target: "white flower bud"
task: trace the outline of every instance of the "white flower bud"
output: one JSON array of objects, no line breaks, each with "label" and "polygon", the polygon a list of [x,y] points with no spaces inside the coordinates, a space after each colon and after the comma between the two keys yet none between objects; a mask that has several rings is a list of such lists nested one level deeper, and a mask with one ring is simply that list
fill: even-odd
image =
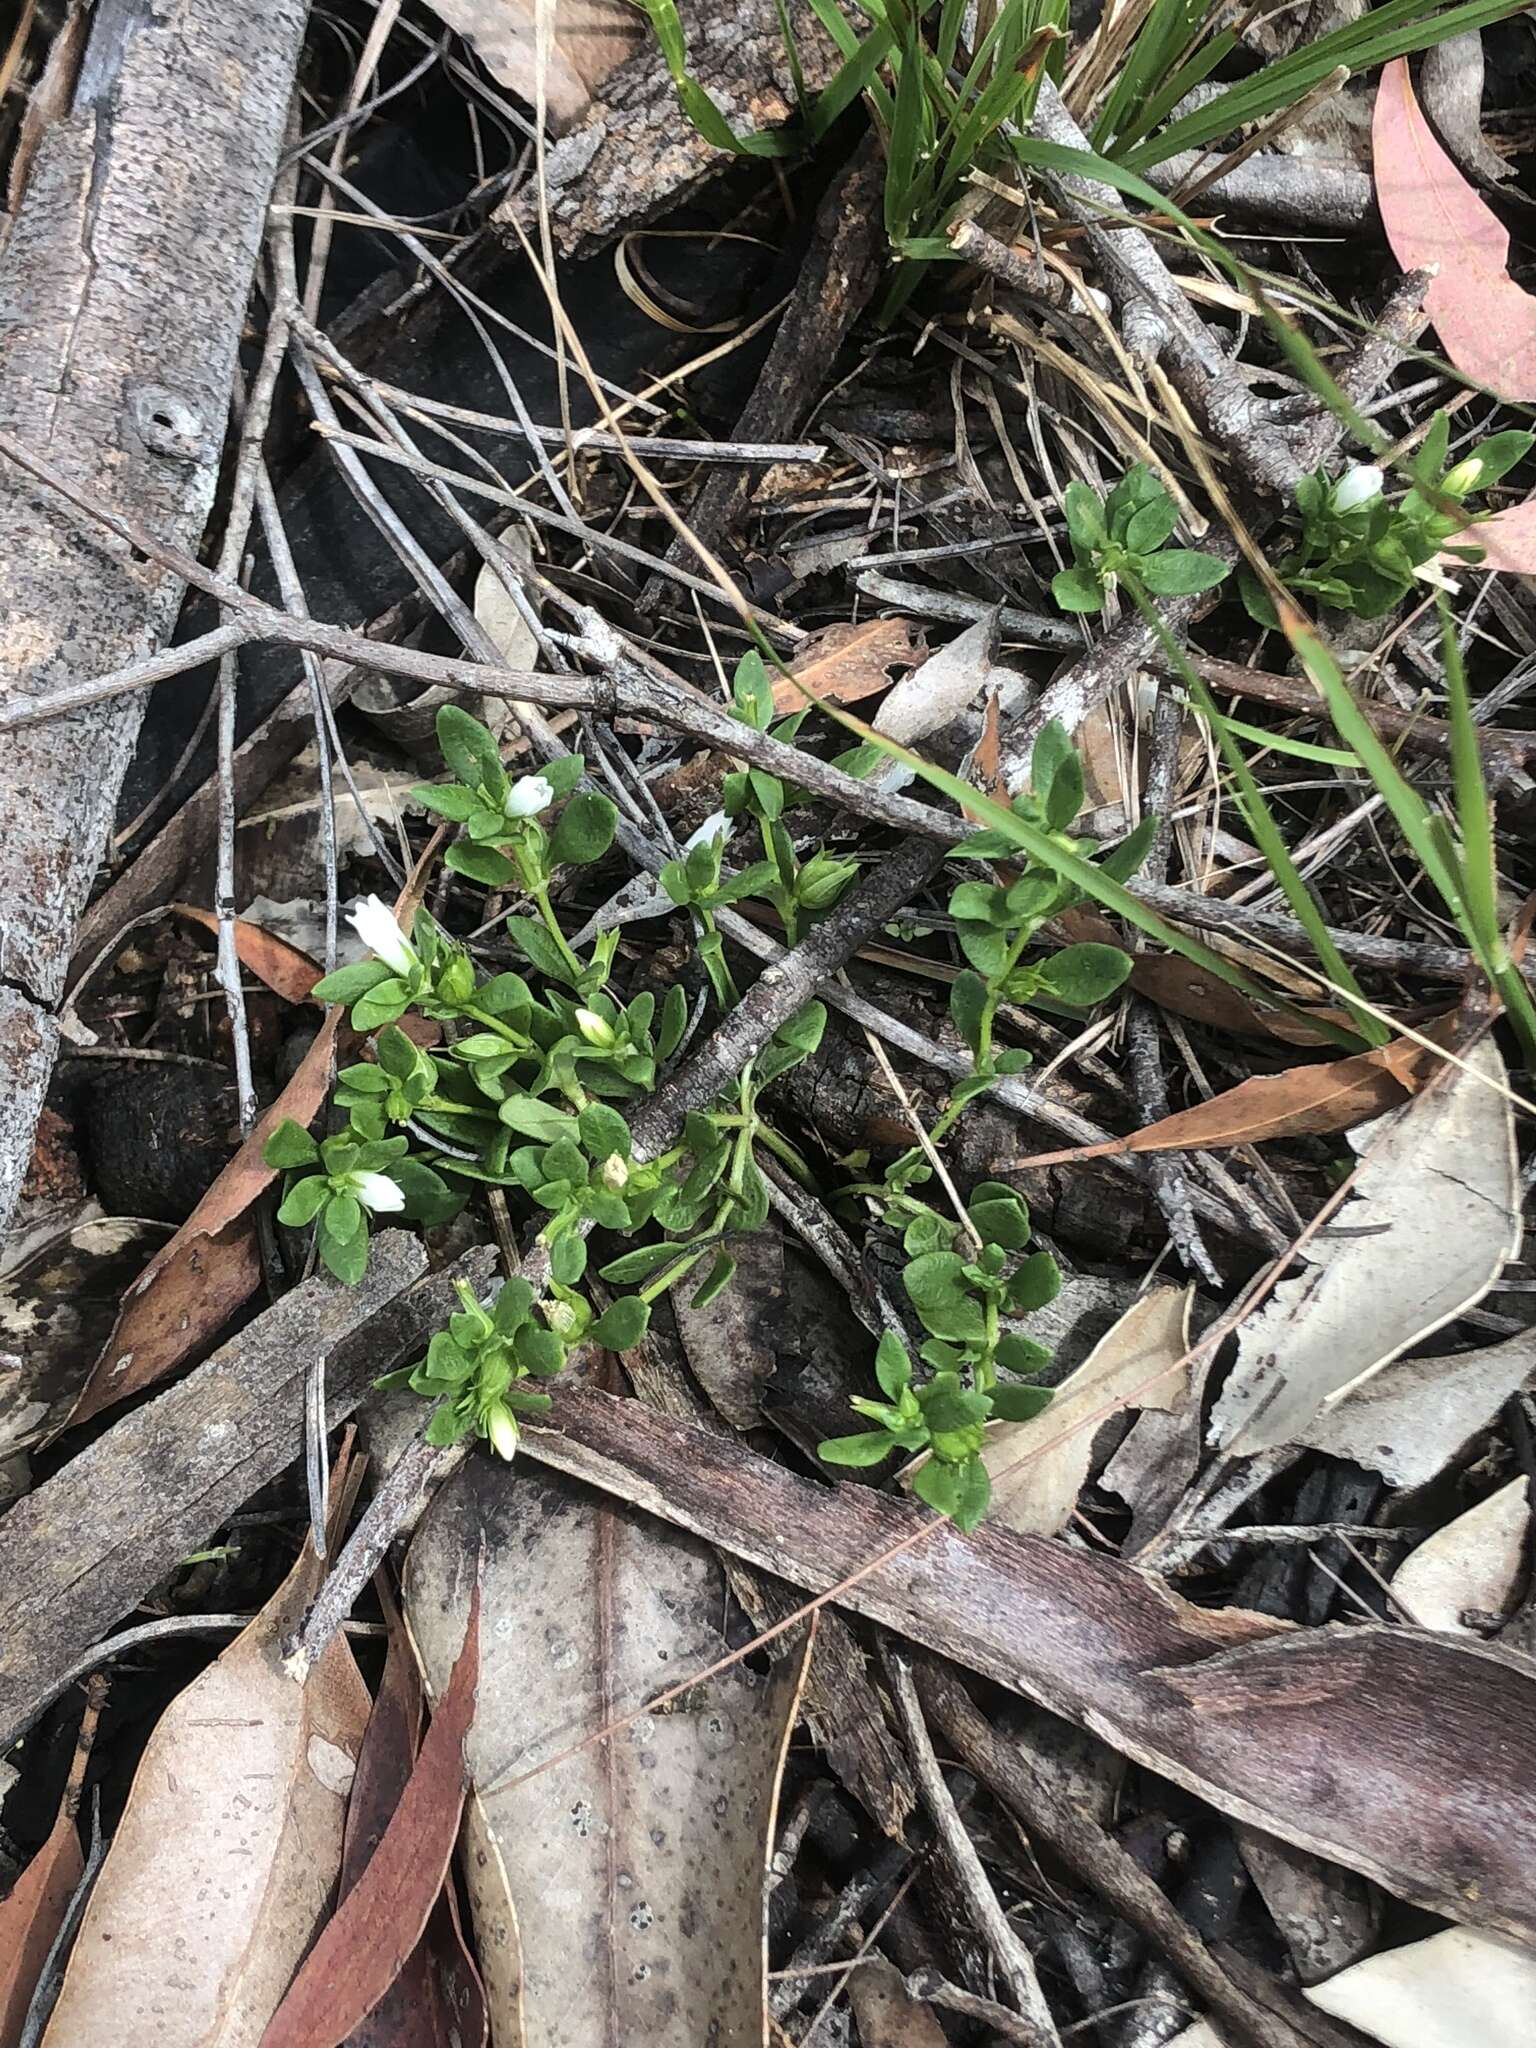
[{"label": "white flower bud", "polygon": [[347,1184],[362,1206],[372,1214],[401,1212],[405,1205],[405,1196],[399,1185],[387,1175],[373,1171],[357,1170],[347,1175]]},{"label": "white flower bud", "polygon": [[574,1015],[581,1036],[591,1045],[600,1049],[609,1049],[617,1043],[616,1035],[611,1025],[596,1012],[588,1008],[579,1008]]},{"label": "white flower bud", "polygon": [[549,807],[554,802],[554,791],[547,779],[539,775],[522,777],[510,787],[502,808],[508,818],[517,819],[531,817]]},{"label": "white flower bud", "polygon": [[540,1306],[547,1327],[558,1335],[567,1337],[574,1331],[576,1324],[576,1312],[569,1303],[552,1297],[542,1302]]},{"label": "white flower bud", "polygon": [[1380,467],[1373,465],[1354,465],[1334,484],[1332,494],[1334,508],[1340,512],[1350,511],[1381,495],[1384,482],[1384,473]]},{"label": "white flower bud", "polygon": [[604,1187],[613,1192],[621,1191],[628,1184],[629,1174],[629,1166],[621,1155],[616,1153],[611,1155],[604,1161],[599,1169],[599,1179]]},{"label": "white flower bud", "polygon": [[348,914],[348,919],[369,951],[399,977],[408,975],[418,963],[416,954],[402,932],[393,913],[377,895],[369,895]]},{"label": "white flower bud", "polygon": [[486,1415],[486,1430],[489,1443],[494,1452],[504,1459],[511,1460],[515,1455],[519,1440],[516,1420],[504,1403],[496,1402]]},{"label": "white flower bud", "polygon": [[729,828],[724,809],[712,813],[689,837],[682,850],[684,855],[698,846],[712,842],[717,836]]},{"label": "white flower bud", "polygon": [[1480,457],[1472,456],[1466,458],[1448,471],[1442,480],[1440,488],[1446,495],[1458,498],[1465,495],[1475,487],[1482,473],[1483,463]]}]

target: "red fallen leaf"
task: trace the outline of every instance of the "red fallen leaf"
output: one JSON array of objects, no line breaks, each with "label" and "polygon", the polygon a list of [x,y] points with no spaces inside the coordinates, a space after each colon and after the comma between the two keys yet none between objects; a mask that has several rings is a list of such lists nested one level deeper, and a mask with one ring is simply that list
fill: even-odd
[{"label": "red fallen leaf", "polygon": [[1391,249],[1404,270],[1435,268],[1425,303],[1447,357],[1468,376],[1510,400],[1536,399],[1536,300],[1508,276],[1509,234],[1437,141],[1416,101],[1406,60],[1399,58],[1385,66],[1378,89],[1373,120],[1373,162],[1378,204]]},{"label": "red fallen leaf", "polygon": [[0,1904],[0,2048],[19,2048],[30,2004],[50,1950],[85,1871],[77,1824],[85,1773],[106,1693],[106,1680],[99,1673],[91,1680],[71,1767],[54,1826],[47,1839]]},{"label": "red fallen leaf", "polygon": [[895,616],[856,624],[839,623],[825,628],[791,666],[800,686],[781,677],[773,683],[774,712],[781,717],[805,708],[804,689],[835,702],[852,703],[890,687],[892,667],[911,667],[923,658],[923,639],[911,622]]},{"label": "red fallen leaf", "polygon": [[462,1646],[407,1785],[366,1868],[316,1942],[261,2037],[260,2048],[337,2048],[384,1996],[417,1945],[443,1887],[458,1832],[466,1784],[464,1740],[473,1718],[479,1667],[479,1588],[476,1584]]},{"label": "red fallen leaf", "polygon": [[[484,1991],[459,1929],[453,1885],[445,1884],[424,1935],[385,1994],[346,2038],[346,2048],[484,2048],[489,2028]],[[392,1595],[381,1573],[375,1582],[389,1633],[385,1669],[359,1754],[348,1809],[338,1896],[344,1901],[367,1868],[398,1805],[415,1763],[424,1708],[420,1670]]]},{"label": "red fallen leaf", "polygon": [[[311,1000],[314,984],[322,977],[323,969],[297,948],[261,926],[243,918],[234,919],[235,945],[239,961],[277,995],[295,1004]],[[176,913],[217,934],[219,921],[214,913],[193,905],[178,902],[173,907]]]},{"label": "red fallen leaf", "polygon": [[[1500,511],[1458,532],[1445,544],[1446,549],[1476,545],[1484,551],[1485,561],[1478,567],[1511,573],[1536,575],[1536,497]],[[1444,552],[1440,559],[1443,567],[1453,576],[1467,566]]]}]

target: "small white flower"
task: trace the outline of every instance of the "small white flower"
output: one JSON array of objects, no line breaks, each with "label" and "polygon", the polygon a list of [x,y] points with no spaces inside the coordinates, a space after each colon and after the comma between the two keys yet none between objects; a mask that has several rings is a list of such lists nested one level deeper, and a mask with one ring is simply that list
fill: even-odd
[{"label": "small white flower", "polygon": [[599,1170],[599,1178],[603,1186],[610,1191],[617,1192],[622,1190],[627,1184],[629,1177],[629,1168],[627,1163],[619,1153],[613,1153],[603,1162]]},{"label": "small white flower", "polygon": [[514,1456],[518,1445],[518,1431],[515,1418],[504,1403],[498,1402],[488,1412],[486,1418],[487,1435],[492,1449],[503,1459],[511,1460]]},{"label": "small white flower", "polygon": [[348,1175],[348,1185],[362,1206],[371,1213],[401,1212],[405,1205],[405,1196],[399,1185],[387,1175],[375,1171],[357,1170]]},{"label": "small white flower", "polygon": [[1384,482],[1384,473],[1380,467],[1373,465],[1354,465],[1333,486],[1333,504],[1337,511],[1346,512],[1363,505],[1381,494]]},{"label": "small white flower", "polygon": [[417,964],[417,956],[402,932],[392,912],[377,895],[369,895],[348,914],[348,919],[369,951],[397,975],[408,975]]},{"label": "small white flower", "polygon": [[534,816],[550,806],[554,800],[554,790],[545,777],[534,775],[521,778],[511,786],[503,804],[505,815],[513,820]]},{"label": "small white flower", "polygon": [[570,1304],[557,1298],[551,1298],[540,1302],[540,1308],[548,1327],[558,1335],[567,1336],[575,1330],[576,1315]]},{"label": "small white flower", "polygon": [[726,815],[723,809],[713,813],[689,836],[683,848],[684,856],[699,845],[712,842],[718,834],[728,829]]}]

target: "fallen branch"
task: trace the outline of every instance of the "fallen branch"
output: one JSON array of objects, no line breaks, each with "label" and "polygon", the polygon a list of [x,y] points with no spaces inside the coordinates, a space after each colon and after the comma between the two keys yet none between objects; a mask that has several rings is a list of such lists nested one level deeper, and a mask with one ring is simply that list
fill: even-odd
[{"label": "fallen branch", "polygon": [[746,1448],[663,1417],[636,1401],[575,1389],[560,1398],[560,1429],[529,1429],[527,1453],[1031,1698],[1229,1814],[1372,1877],[1398,1896],[1454,1919],[1531,1940],[1536,1926],[1536,1666],[1519,1654],[1409,1628],[1370,1625],[1298,1631],[1246,1611],[1201,1609],[1175,1596],[1160,1581],[1114,1559],[984,1523],[971,1538],[919,1507],[858,1485],[827,1486],[797,1477]]},{"label": "fallen branch", "polygon": [[[415,1237],[391,1231],[374,1238],[366,1278],[354,1289],[318,1277],[293,1290],[184,1379],[116,1422],[6,1516],[7,1616],[0,1652],[0,1748],[9,1744],[54,1697],[82,1655],[260,1489],[297,1457],[304,1445],[304,1384],[311,1359],[326,1356],[327,1411],[339,1423],[358,1405],[379,1373],[418,1355],[455,1306],[451,1271],[413,1287],[425,1267],[425,1254]],[[455,1270],[479,1285],[490,1271],[492,1252],[470,1252]]]}]

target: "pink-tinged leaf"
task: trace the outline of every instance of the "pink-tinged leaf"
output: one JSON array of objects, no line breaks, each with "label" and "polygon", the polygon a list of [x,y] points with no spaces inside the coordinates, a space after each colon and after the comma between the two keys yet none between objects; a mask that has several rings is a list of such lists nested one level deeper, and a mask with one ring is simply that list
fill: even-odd
[{"label": "pink-tinged leaf", "polygon": [[30,2003],[50,1948],[60,1928],[84,1867],[74,1817],[62,1811],[51,1833],[0,1906],[0,2048],[19,2048]]},{"label": "pink-tinged leaf", "polygon": [[1536,300],[1508,276],[1509,234],[1439,144],[1416,101],[1406,60],[1399,58],[1384,67],[1373,117],[1373,163],[1379,209],[1392,251],[1404,269],[1436,269],[1425,304],[1447,357],[1469,377],[1510,400],[1536,399]]},{"label": "pink-tinged leaf", "polygon": [[[1510,507],[1457,533],[1445,544],[1447,549],[1476,545],[1484,551],[1485,560],[1479,567],[1503,572],[1536,575],[1536,497]],[[1452,576],[1467,566],[1448,553],[1442,553],[1441,564]]]},{"label": "pink-tinged leaf", "polygon": [[479,1667],[479,1588],[471,1603],[462,1646],[407,1785],[371,1859],[314,1946],[261,2037],[261,2048],[337,2048],[385,1995],[418,1944],[442,1888],[458,1833],[466,1782],[464,1740],[473,1718]]}]

